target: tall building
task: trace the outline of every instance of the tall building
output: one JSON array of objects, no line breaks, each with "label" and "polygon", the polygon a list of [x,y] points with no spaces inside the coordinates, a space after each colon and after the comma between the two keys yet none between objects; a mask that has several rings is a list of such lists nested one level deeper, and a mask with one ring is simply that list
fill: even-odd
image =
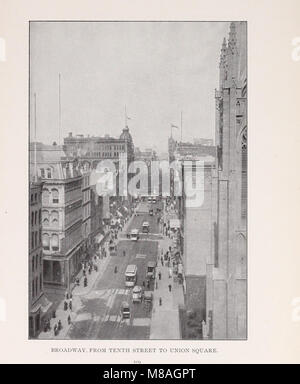
[{"label": "tall building", "polygon": [[208,267],[208,271],[210,288],[207,292],[207,320],[210,326],[210,336],[214,339],[245,339],[247,335],[247,215],[247,44],[246,22],[234,22],[230,24],[229,40],[224,39],[221,51],[220,64],[219,88],[216,92],[216,130],[215,135],[218,152],[213,189],[216,196],[216,220],[214,224],[214,238],[215,246],[214,263]]},{"label": "tall building", "polygon": [[59,145],[44,145],[38,142],[36,146],[31,145],[30,152],[30,170],[36,169],[43,182],[42,199],[42,234],[43,256],[43,276],[45,288],[53,290],[69,289],[79,268],[83,253],[82,218],[82,175],[78,168],[78,163],[72,158],[67,158]]},{"label": "tall building", "polygon": [[[169,139],[169,156],[181,160],[188,159],[191,165],[184,168],[183,179],[192,178],[192,170],[196,171],[197,167],[204,172],[203,184],[204,198],[201,206],[188,206],[185,194],[179,201],[179,212],[181,221],[184,225],[183,250],[186,309],[197,311],[199,322],[205,321],[206,325],[204,337],[215,339],[245,339],[247,335],[247,231],[247,97],[246,22],[235,22],[231,23],[228,41],[224,39],[221,51],[219,89],[215,91],[216,112],[215,147],[201,143],[174,143],[173,139]],[[192,164],[198,158],[205,161],[202,165]]]},{"label": "tall building", "polygon": [[29,192],[29,262],[28,266],[29,274],[29,337],[35,337],[40,331],[43,318],[52,304],[45,298],[43,287],[43,261],[42,238],[42,190],[43,184],[40,179],[35,178],[31,178]]},{"label": "tall building", "polygon": [[[211,263],[213,255],[212,228],[213,228],[214,208],[212,188],[213,178],[215,170],[216,151],[215,147],[211,147],[209,151],[205,150],[197,145],[188,152],[186,147],[180,153],[180,150],[174,152],[175,159],[181,164],[183,185],[183,192],[182,197],[177,198],[177,204],[179,217],[183,231],[181,238],[181,247],[183,258],[183,282],[185,297],[185,305],[187,310],[197,313],[199,324],[206,319],[207,270],[207,265]],[[187,188],[193,188],[193,197],[191,191]]]}]

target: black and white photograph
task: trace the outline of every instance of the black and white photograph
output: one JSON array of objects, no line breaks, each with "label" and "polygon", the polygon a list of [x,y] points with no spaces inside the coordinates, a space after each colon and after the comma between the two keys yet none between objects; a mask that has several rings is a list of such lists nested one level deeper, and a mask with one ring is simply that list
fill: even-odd
[{"label": "black and white photograph", "polygon": [[29,23],[29,140],[28,265],[28,338],[38,340],[248,340],[247,189],[248,185],[247,158],[247,20],[210,21],[33,21]]}]

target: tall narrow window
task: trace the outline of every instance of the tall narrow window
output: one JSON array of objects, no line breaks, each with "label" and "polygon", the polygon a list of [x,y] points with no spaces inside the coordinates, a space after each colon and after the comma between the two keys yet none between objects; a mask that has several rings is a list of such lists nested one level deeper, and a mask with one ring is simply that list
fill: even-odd
[{"label": "tall narrow window", "polygon": [[242,132],[241,143],[241,216],[244,220],[247,216],[247,131],[246,129]]},{"label": "tall narrow window", "polygon": [[53,233],[51,240],[51,247],[53,251],[58,251],[59,249],[59,242],[58,235],[54,234]]},{"label": "tall narrow window", "polygon": [[44,234],[43,237],[43,246],[44,250],[49,250],[49,244],[50,246],[49,242],[50,243],[49,239],[49,235],[48,234]]},{"label": "tall narrow window", "polygon": [[52,202],[54,203],[58,203],[59,201],[59,197],[58,190],[56,189],[52,189]]}]

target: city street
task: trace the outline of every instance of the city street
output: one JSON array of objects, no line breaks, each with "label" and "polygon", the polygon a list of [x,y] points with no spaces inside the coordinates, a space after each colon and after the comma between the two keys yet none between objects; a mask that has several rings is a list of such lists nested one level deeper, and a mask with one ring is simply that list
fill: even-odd
[{"label": "city street", "polygon": [[[147,308],[144,303],[132,303],[131,288],[125,287],[125,271],[128,264],[136,264],[138,269],[137,281],[137,285],[143,286],[143,282],[147,283],[146,274],[147,263],[150,261],[156,261],[158,252],[158,240],[163,237],[159,234],[159,225],[157,221],[158,215],[151,216],[147,213],[150,205],[156,212],[156,207],[161,207],[161,203],[150,204],[146,203],[141,203],[139,209],[144,212],[133,218],[127,229],[127,232],[134,228],[142,230],[142,223],[147,220],[150,225],[150,231],[149,235],[143,234],[137,242],[127,239],[126,234],[120,234],[119,239],[117,256],[112,256],[104,272],[95,283],[90,292],[84,296],[78,298],[78,306],[73,309],[77,312],[66,338],[75,339],[149,339],[150,327],[151,309]],[[130,319],[122,320],[120,313],[121,303],[126,300],[130,305],[131,313]],[[155,282],[151,281],[150,288],[144,288],[153,291]],[[127,254],[123,255],[124,249]],[[117,271],[115,274],[115,267],[117,267]]]}]

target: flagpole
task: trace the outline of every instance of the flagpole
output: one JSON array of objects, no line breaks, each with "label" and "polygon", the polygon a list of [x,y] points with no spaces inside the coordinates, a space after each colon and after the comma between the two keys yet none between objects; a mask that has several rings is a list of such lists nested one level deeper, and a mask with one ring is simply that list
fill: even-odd
[{"label": "flagpole", "polygon": [[182,141],[182,119],[183,121],[182,117],[183,113],[182,115],[182,110],[181,113],[181,143]]},{"label": "flagpole", "polygon": [[59,105],[59,145],[61,145],[61,75],[59,72],[59,85],[58,83],[59,89],[59,93],[58,97],[59,95],[59,101],[58,99]]},{"label": "flagpole", "polygon": [[37,148],[36,147],[36,93],[34,93],[34,167],[35,165],[34,178],[36,182],[37,180],[37,156],[36,152]]},{"label": "flagpole", "polygon": [[126,104],[125,107],[125,129],[127,126],[127,113]]}]

